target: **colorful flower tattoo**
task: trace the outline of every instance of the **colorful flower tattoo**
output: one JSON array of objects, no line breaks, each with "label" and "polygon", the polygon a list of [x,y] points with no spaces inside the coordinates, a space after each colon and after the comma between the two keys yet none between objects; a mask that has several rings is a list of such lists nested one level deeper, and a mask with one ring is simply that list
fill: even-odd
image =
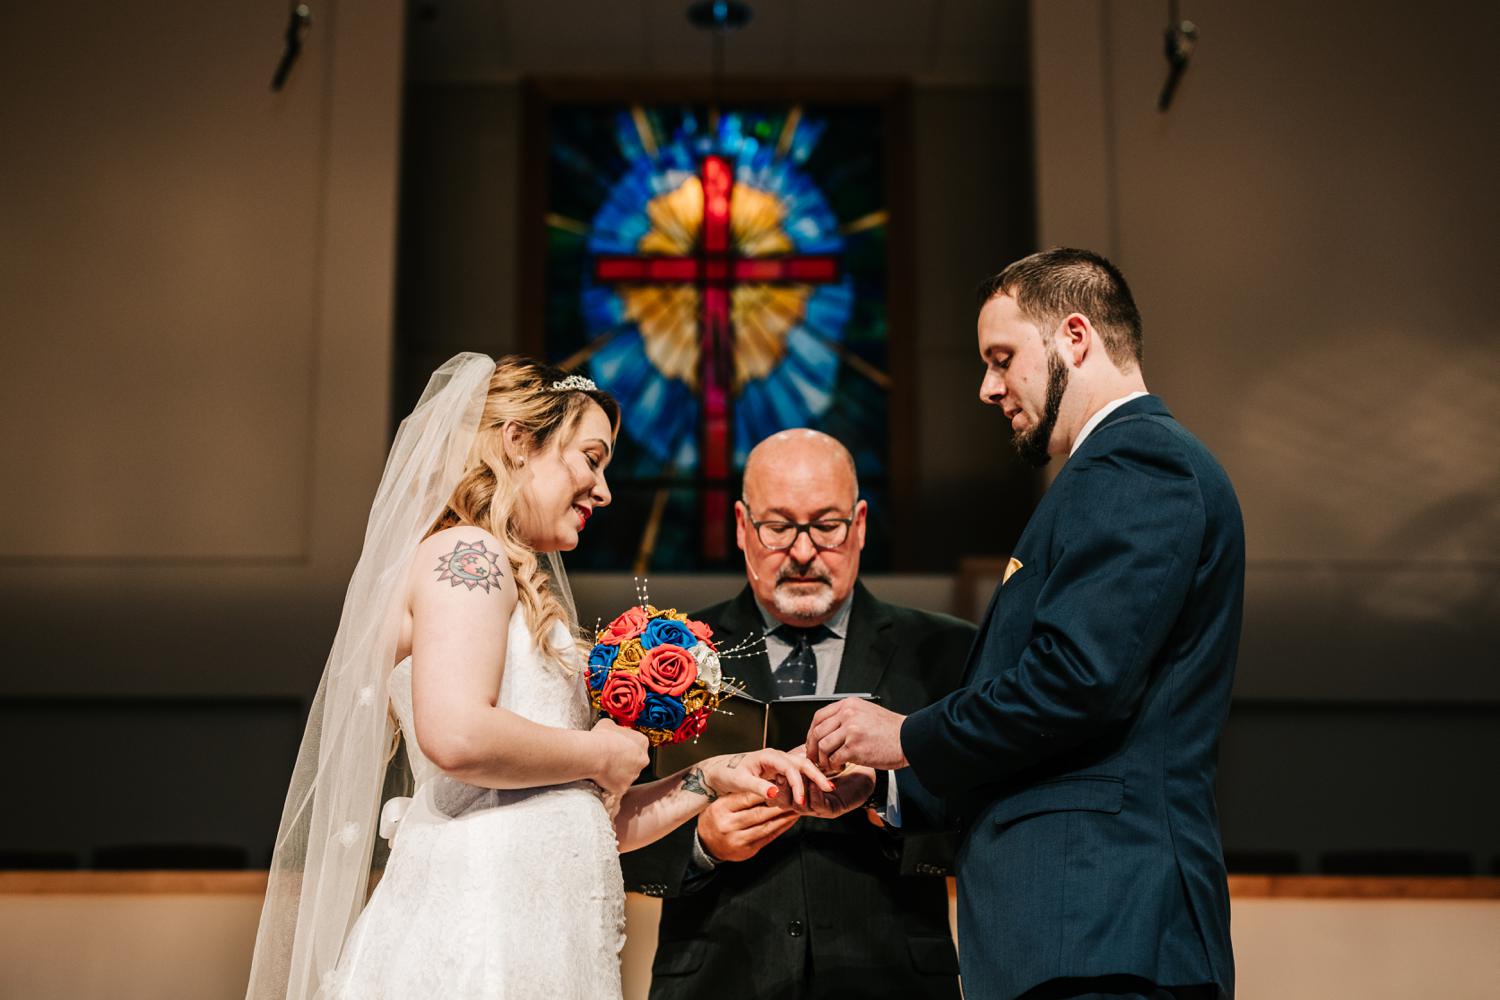
[{"label": "colorful flower tattoo", "polygon": [[481,540],[472,543],[458,542],[452,552],[440,556],[436,569],[438,581],[449,581],[451,587],[465,586],[471,591],[478,587],[488,592],[501,586],[502,576],[499,563],[499,553],[489,552]]}]

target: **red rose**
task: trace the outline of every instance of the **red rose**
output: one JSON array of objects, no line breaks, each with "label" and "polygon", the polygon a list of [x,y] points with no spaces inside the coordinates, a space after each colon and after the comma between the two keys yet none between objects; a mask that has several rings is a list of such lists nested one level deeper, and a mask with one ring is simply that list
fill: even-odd
[{"label": "red rose", "polygon": [[707,708],[701,708],[687,716],[682,724],[674,731],[671,742],[680,743],[694,739],[700,735],[706,728],[709,712]]},{"label": "red rose", "polygon": [[617,644],[642,634],[650,620],[644,609],[638,606],[631,606],[605,627],[603,637],[597,641],[606,644]]},{"label": "red rose", "polygon": [[713,644],[711,640],[713,633],[713,629],[704,622],[689,619],[686,622],[687,627],[697,639],[713,648]]},{"label": "red rose", "polygon": [[665,644],[647,651],[639,666],[639,675],[642,682],[653,691],[675,697],[681,697],[698,677],[697,662],[690,652],[677,645]]},{"label": "red rose", "polygon": [[617,723],[624,726],[631,726],[640,715],[647,692],[639,677],[633,674],[614,670],[607,679],[600,693],[600,703],[605,712]]}]

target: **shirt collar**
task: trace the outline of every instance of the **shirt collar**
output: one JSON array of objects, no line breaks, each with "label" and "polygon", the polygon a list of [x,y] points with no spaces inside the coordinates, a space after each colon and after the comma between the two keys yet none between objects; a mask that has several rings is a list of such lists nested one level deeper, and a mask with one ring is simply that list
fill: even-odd
[{"label": "shirt collar", "polygon": [[[852,591],[835,610],[832,616],[822,626],[839,639],[845,639],[853,596]],[[768,634],[786,623],[778,619],[756,598],[755,604],[763,620],[765,632]]]},{"label": "shirt collar", "polygon": [[1111,413],[1120,407],[1133,400],[1150,394],[1144,391],[1135,391],[1111,401],[1099,409],[1086,423],[1076,438],[1070,451],[1070,456],[1076,452],[1090,433]]}]

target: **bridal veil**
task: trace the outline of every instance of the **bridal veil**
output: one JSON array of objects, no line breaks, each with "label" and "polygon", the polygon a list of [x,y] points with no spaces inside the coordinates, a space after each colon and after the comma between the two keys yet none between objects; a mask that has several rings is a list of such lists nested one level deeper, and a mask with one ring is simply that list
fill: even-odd
[{"label": "bridal veil", "polygon": [[467,353],[454,357],[435,372],[415,409],[399,426],[370,514],[362,552],[349,585],[335,639],[309,715],[277,835],[246,1000],[313,1000],[325,975],[335,967],[344,938],[366,899],[383,782],[395,730],[387,708],[386,680],[393,667],[398,637],[396,614],[415,549],[445,507],[461,476],[478,427],[495,363],[483,355]]}]

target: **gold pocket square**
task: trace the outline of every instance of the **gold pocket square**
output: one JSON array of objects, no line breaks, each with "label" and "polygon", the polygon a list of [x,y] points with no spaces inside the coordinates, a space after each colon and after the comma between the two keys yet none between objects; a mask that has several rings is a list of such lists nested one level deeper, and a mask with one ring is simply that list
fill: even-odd
[{"label": "gold pocket square", "polygon": [[1001,585],[1004,586],[1012,576],[1016,572],[1021,569],[1023,565],[1021,561],[1013,557],[1009,561],[1003,575]]}]

